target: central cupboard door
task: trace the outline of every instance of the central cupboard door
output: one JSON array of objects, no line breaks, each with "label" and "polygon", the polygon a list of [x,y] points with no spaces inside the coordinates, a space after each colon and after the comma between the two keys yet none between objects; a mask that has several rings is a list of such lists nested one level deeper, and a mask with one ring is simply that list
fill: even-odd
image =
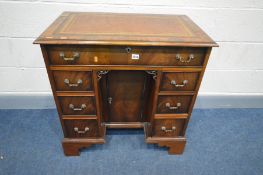
[{"label": "central cupboard door", "polygon": [[148,91],[146,90],[147,86],[147,82],[148,77],[146,71],[110,71],[106,77],[107,100],[108,108],[108,114],[109,114],[107,122],[143,122],[145,119],[144,113],[145,103],[147,100],[147,95]]}]

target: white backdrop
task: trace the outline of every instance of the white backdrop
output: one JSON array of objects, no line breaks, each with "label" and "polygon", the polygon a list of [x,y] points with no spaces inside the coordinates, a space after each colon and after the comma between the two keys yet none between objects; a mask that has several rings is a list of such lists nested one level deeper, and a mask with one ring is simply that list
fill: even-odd
[{"label": "white backdrop", "polygon": [[0,95],[19,95],[23,94],[32,95],[51,94],[51,91],[39,46],[32,44],[33,40],[55,19],[64,11],[80,11],[128,13],[150,13],[173,14],[186,14],[194,21],[221,46],[213,50],[202,85],[201,84],[200,94],[224,95],[263,95],[263,0],[198,0],[104,0],[23,0],[21,1],[0,1]]}]

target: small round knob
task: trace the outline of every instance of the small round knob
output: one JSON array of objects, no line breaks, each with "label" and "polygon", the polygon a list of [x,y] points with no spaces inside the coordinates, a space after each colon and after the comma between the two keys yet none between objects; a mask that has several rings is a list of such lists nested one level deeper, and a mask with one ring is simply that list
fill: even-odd
[{"label": "small round knob", "polygon": [[65,79],[64,82],[65,84],[69,84],[69,79]]},{"label": "small round knob", "polygon": [[77,82],[77,84],[82,84],[84,82],[80,79],[78,79]]},{"label": "small round knob", "polygon": [[82,109],[86,108],[86,104],[82,104],[81,107]]}]

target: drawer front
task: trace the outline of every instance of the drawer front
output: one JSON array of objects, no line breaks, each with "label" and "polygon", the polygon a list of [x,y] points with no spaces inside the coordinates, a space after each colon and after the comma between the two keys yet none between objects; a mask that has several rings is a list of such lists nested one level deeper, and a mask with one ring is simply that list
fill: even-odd
[{"label": "drawer front", "polygon": [[92,76],[92,72],[90,71],[86,72],[76,71],[53,71],[53,74],[57,91],[92,91],[93,89]]},{"label": "drawer front", "polygon": [[172,96],[159,96],[158,98],[157,113],[160,114],[183,113],[188,113],[188,112],[192,98],[192,96],[190,95],[174,95]]},{"label": "drawer front", "polygon": [[95,97],[73,97],[69,96],[63,97],[65,96],[60,96],[59,99],[62,110],[62,113],[66,115],[96,115]]},{"label": "drawer front", "polygon": [[181,136],[182,136],[182,133],[184,126],[186,120],[184,119],[156,119],[158,120],[154,120],[153,133],[154,136],[166,137]]},{"label": "drawer front", "polygon": [[199,72],[175,72],[171,73],[163,73],[163,74],[160,87],[160,91],[194,91],[196,87],[197,82],[199,77]]},{"label": "drawer front", "polygon": [[68,120],[63,120],[65,128],[65,137],[79,138],[88,137],[98,137],[99,135],[98,123],[97,120],[93,119],[80,119],[72,120],[66,119]]},{"label": "drawer front", "polygon": [[132,47],[110,46],[106,47],[100,46],[93,46],[88,47],[80,46],[69,46],[57,47],[53,46],[48,48],[48,54],[52,65],[145,65],[168,66],[202,66],[204,61],[205,53],[205,48],[195,48],[173,47]]}]

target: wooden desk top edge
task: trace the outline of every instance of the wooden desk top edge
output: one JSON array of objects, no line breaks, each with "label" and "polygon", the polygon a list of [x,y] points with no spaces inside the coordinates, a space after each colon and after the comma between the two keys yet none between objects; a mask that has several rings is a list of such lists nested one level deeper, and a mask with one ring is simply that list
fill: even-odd
[{"label": "wooden desk top edge", "polygon": [[[149,14],[119,13],[83,12],[64,12],[34,41],[34,44],[51,44],[49,45],[58,44],[64,44],[71,45],[69,44],[84,45],[119,45],[142,46],[172,46],[193,47],[218,47],[218,44],[211,39],[207,34],[188,17],[185,15],[177,15],[155,14]],[[63,35],[59,34],[60,37],[53,37],[58,34],[58,29],[63,23],[70,15],[101,15],[118,16],[141,17],[153,17],[160,18],[158,17],[174,18],[178,18],[183,19],[184,24],[187,30],[190,30],[200,38],[195,37],[195,40],[191,40],[189,37],[188,40],[182,40],[180,37],[176,42],[176,36],[174,40],[170,39],[171,37],[163,36],[158,36],[158,39],[153,39],[143,40],[142,38],[148,37],[143,34],[140,36],[140,39],[131,39],[127,40],[123,39],[115,39],[113,33],[112,39],[107,39],[107,37],[94,38],[91,34],[85,37],[74,38],[74,35],[70,38]],[[121,36],[119,37],[125,38],[125,36]]]}]

